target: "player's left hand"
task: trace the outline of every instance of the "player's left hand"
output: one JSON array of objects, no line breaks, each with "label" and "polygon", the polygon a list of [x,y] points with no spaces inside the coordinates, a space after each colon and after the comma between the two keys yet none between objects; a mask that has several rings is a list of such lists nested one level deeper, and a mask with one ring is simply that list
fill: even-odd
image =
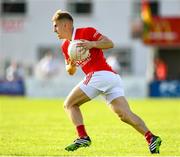
[{"label": "player's left hand", "polygon": [[94,47],[95,47],[95,41],[90,41],[82,39],[81,38],[82,43],[78,43],[77,47],[78,46],[83,47],[83,49],[88,50]]}]

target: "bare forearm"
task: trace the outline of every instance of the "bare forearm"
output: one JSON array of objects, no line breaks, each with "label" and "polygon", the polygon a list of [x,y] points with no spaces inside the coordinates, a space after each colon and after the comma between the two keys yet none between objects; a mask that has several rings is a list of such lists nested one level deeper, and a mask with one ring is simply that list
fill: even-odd
[{"label": "bare forearm", "polygon": [[113,48],[114,46],[113,42],[109,39],[105,37],[101,40],[95,41],[91,41],[93,42],[93,46],[94,48],[105,49]]},{"label": "bare forearm", "polygon": [[115,47],[114,46],[113,42],[111,40],[104,36],[101,36],[99,40],[95,41],[93,41],[81,40],[84,42],[78,43],[78,46],[80,46],[84,48],[85,49],[97,48],[102,49],[107,49]]}]

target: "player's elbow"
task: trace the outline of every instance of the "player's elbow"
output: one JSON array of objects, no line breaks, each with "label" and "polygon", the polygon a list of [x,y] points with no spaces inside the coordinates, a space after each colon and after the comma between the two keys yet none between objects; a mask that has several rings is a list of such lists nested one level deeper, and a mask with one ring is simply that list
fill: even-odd
[{"label": "player's elbow", "polygon": [[101,41],[105,43],[106,47],[105,45],[105,49],[112,48],[114,47],[114,44],[112,40],[105,36],[103,36],[101,40]]},{"label": "player's elbow", "polygon": [[113,48],[114,47],[114,43],[110,40],[109,39],[107,46],[108,44],[107,48]]},{"label": "player's elbow", "polygon": [[114,48],[114,44],[111,40],[110,43],[110,48]]},{"label": "player's elbow", "polygon": [[106,40],[108,44],[108,48],[113,48],[114,46],[114,44],[112,40],[108,38],[106,38]]}]

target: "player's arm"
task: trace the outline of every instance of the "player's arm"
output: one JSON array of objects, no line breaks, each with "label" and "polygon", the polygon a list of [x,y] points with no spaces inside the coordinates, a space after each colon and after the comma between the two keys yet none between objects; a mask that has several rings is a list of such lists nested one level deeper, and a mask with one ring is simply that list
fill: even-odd
[{"label": "player's arm", "polygon": [[72,62],[74,61],[71,61],[70,59],[66,61],[66,70],[69,74],[70,75],[74,75],[76,71],[76,65]]},{"label": "player's arm", "polygon": [[113,40],[111,40],[107,37],[102,35],[102,37],[101,35],[97,41],[91,41],[92,48],[106,49],[113,48],[114,47],[114,43],[111,41]]},{"label": "player's arm", "polygon": [[108,37],[101,35],[97,41],[93,41],[81,40],[85,42],[81,43],[80,43],[77,45],[84,47],[86,49],[97,48],[102,49],[106,49],[113,48],[114,46],[114,42],[113,44],[112,39],[111,41]]}]

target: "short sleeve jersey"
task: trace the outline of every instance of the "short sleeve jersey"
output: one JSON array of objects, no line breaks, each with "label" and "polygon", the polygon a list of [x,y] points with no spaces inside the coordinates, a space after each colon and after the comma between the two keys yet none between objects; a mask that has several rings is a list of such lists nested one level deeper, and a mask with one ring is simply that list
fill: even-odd
[{"label": "short sleeve jersey", "polygon": [[[108,63],[107,63],[102,50],[103,49],[93,48],[91,49],[90,50],[90,56],[85,60],[81,63],[80,64],[81,67],[83,71],[87,76],[88,73],[105,70],[106,71],[110,71],[114,72]],[[102,36],[95,28],[89,27],[85,27],[87,28],[76,28],[78,29],[74,30],[75,32],[73,41],[74,40],[78,40],[83,39],[91,41],[96,41]],[[65,40],[62,44],[62,46],[61,46],[63,54],[65,58],[65,60],[68,60],[69,58],[68,51],[68,47],[70,43],[70,41],[69,40]]]}]

